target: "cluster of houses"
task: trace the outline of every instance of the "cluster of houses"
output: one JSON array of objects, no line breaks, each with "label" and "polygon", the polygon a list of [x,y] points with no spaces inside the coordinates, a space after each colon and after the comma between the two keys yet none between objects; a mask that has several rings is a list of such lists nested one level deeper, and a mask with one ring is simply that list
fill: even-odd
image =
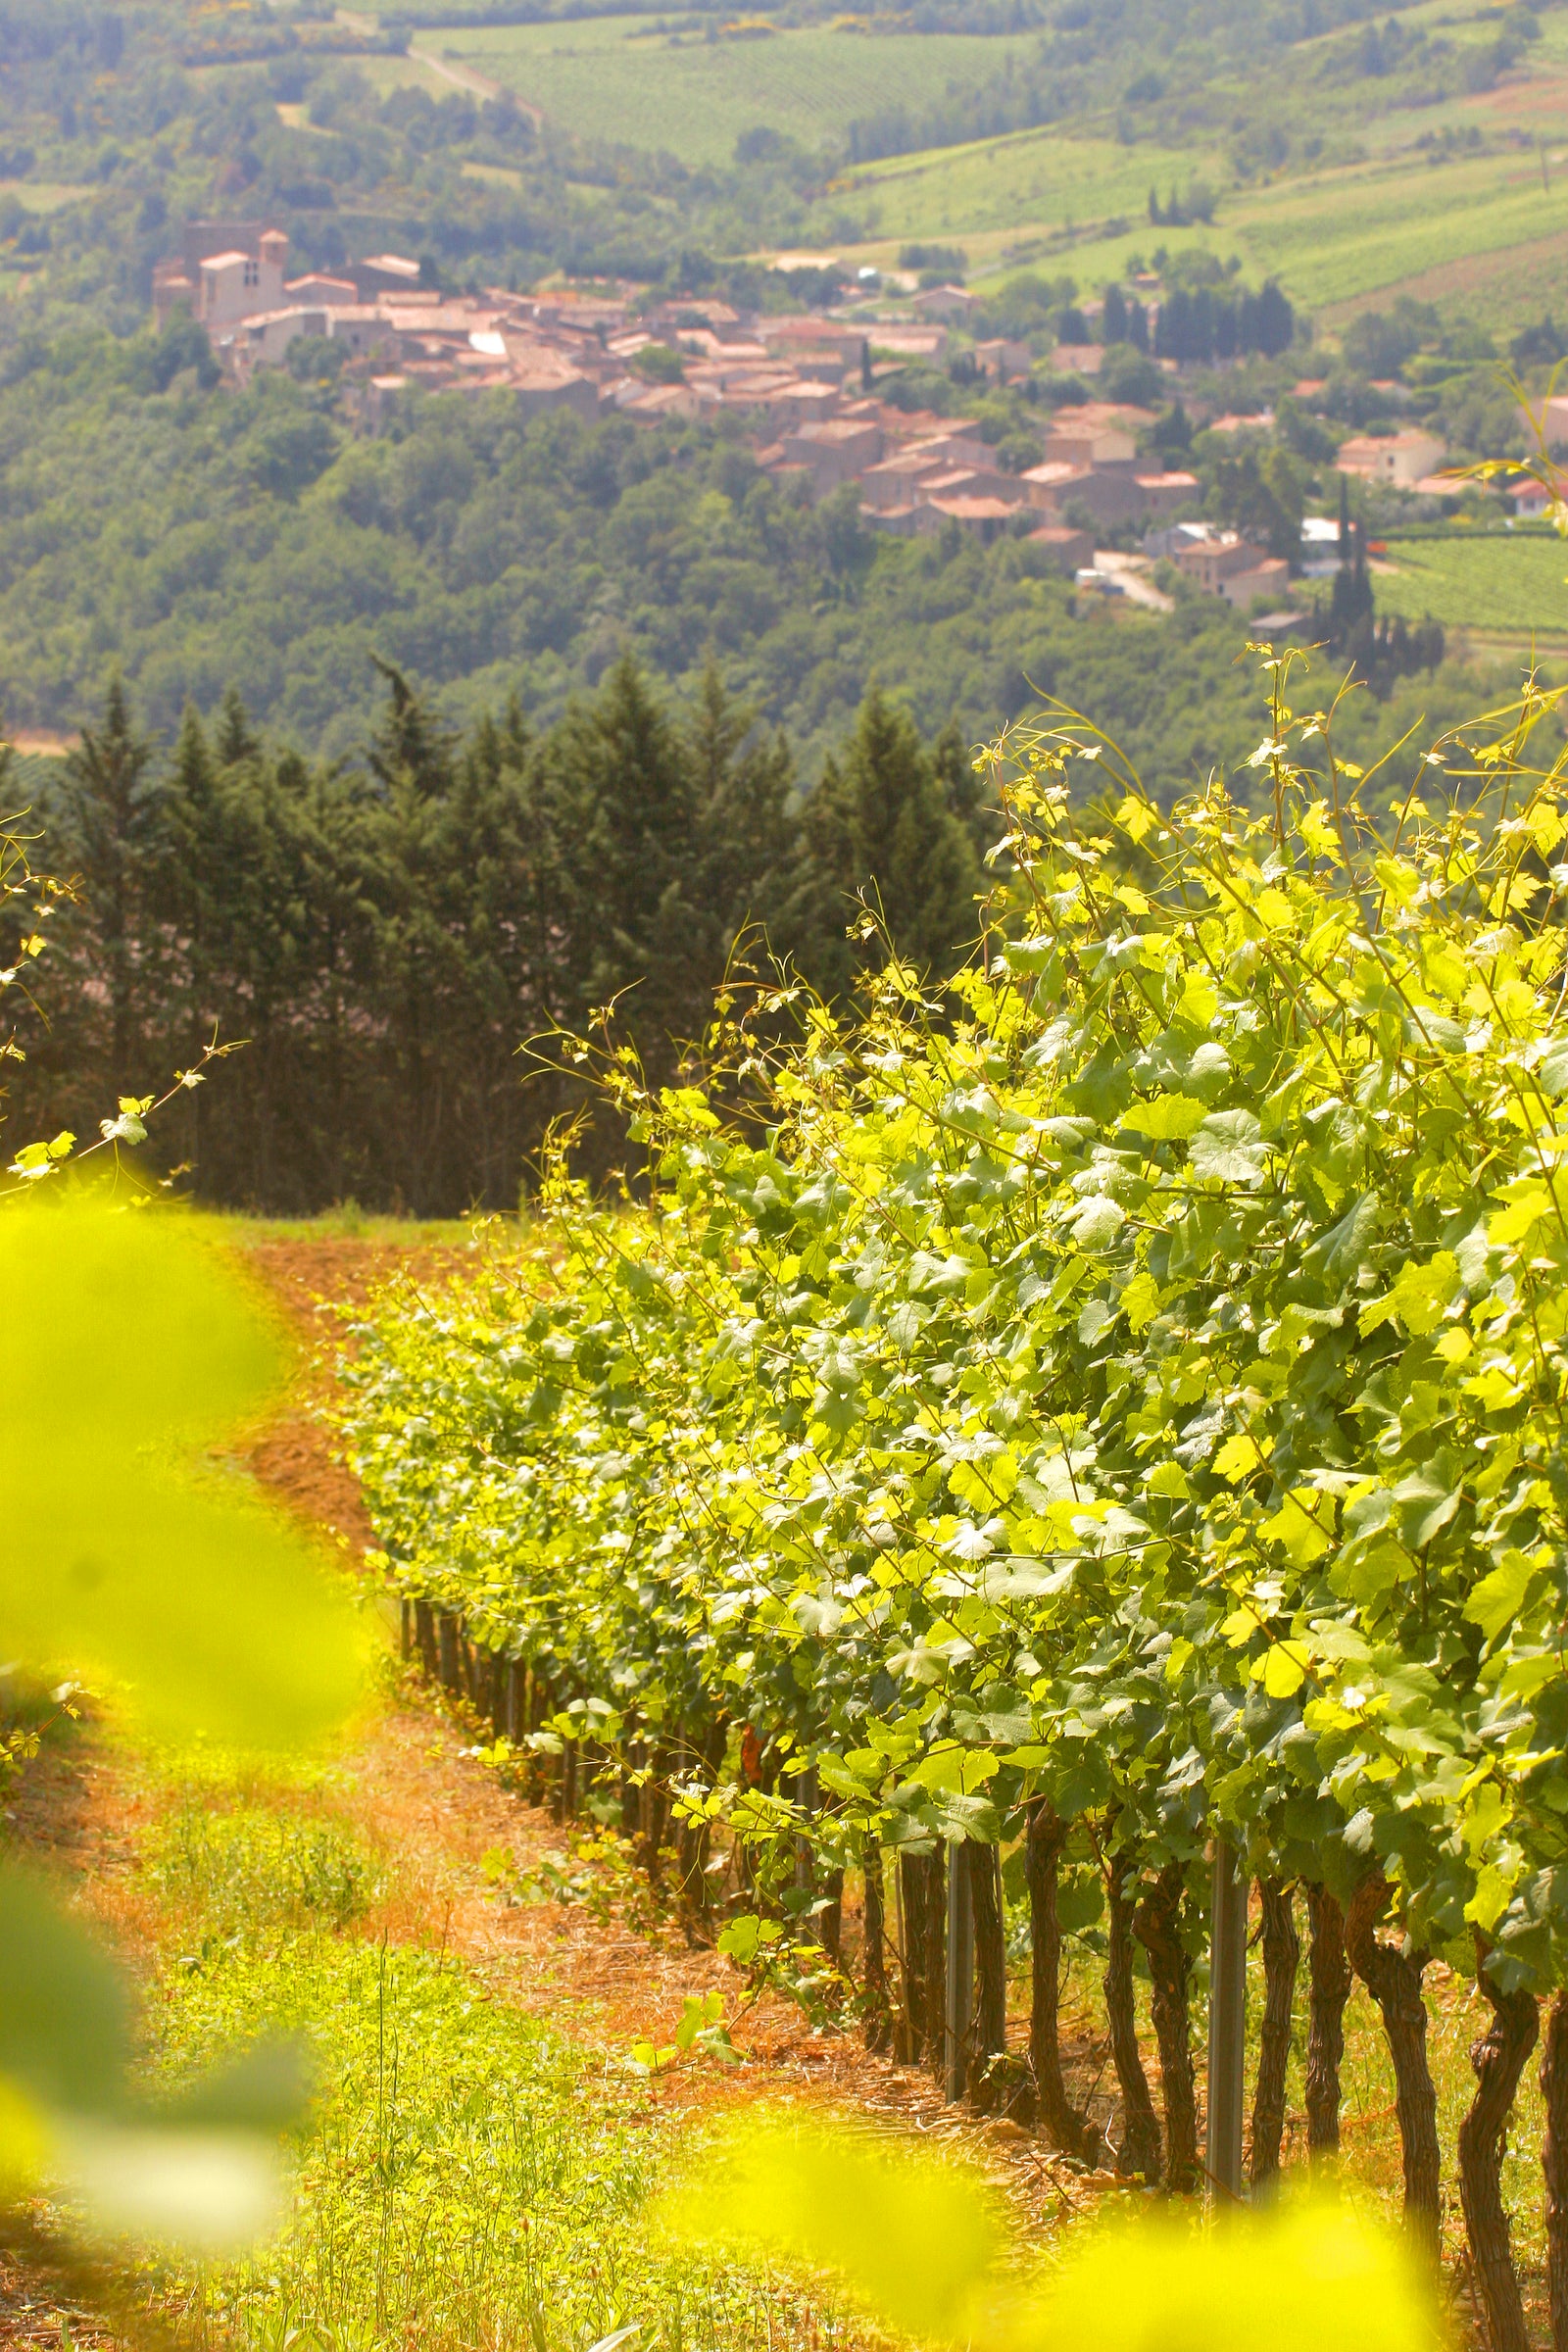
[{"label": "cluster of houses", "polygon": [[[234,381],[282,362],[300,337],[338,344],[364,422],[375,430],[408,389],[504,391],[526,418],[564,408],[589,420],[616,412],[646,423],[736,411],[752,433],[759,464],[776,479],[800,481],[814,499],[857,485],[863,522],[880,532],[910,538],[954,528],[987,542],[1005,532],[1036,541],[1048,562],[1090,584],[1116,585],[1094,570],[1095,535],[1132,523],[1143,531],[1146,556],[1167,558],[1197,585],[1248,611],[1286,596],[1292,567],[1235,532],[1171,518],[1197,499],[1197,477],[1139,458],[1139,439],[1154,416],[1128,403],[1094,400],[1040,413],[1038,461],[1005,465],[972,422],[901,409],[878,397],[879,376],[912,363],[943,364],[971,298],[959,287],[917,294],[900,316],[743,318],[724,302],[680,297],[651,311],[627,296],[564,290],[454,296],[426,283],[418,263],[390,252],[329,271],[288,276],[288,236],[278,228],[224,221],[191,224],[179,252],[154,270],[154,311],[162,323],[185,311],[206,328],[215,352]],[[1413,491],[1449,493],[1439,437],[1417,428],[1347,440],[1337,455],[1341,471]],[[1003,379],[1030,366],[1029,348],[1001,340],[963,346],[978,372]],[[1210,429],[1267,428],[1268,415],[1217,417]]]},{"label": "cluster of houses", "polygon": [[[814,314],[745,320],[725,303],[682,298],[634,318],[631,298],[562,291],[451,296],[423,283],[417,263],[387,253],[329,273],[287,274],[287,237],[279,229],[216,221],[187,229],[182,253],[156,268],[153,305],[161,322],[185,310],[206,328],[217,356],[236,381],[283,361],[297,339],[316,336],[342,345],[367,423],[375,427],[406,389],[506,391],[527,417],[564,407],[588,420],[614,412],[648,422],[736,411],[754,431],[759,463],[780,480],[800,480],[815,499],[857,483],[866,524],[894,535],[916,536],[953,526],[987,541],[1007,530],[1038,539],[1068,571],[1089,564],[1096,527],[1169,515],[1197,494],[1196,477],[1139,462],[1138,435],[1152,414],[1125,404],[1096,402],[1041,416],[1039,463],[1009,470],[971,423],[897,408],[877,397],[878,371],[915,362],[942,364],[950,349],[950,327],[939,318],[837,319]],[[975,348],[976,367],[1001,374],[1028,362],[1028,351],[1002,343]],[[679,353],[680,380],[664,381],[638,359],[654,345]]]}]

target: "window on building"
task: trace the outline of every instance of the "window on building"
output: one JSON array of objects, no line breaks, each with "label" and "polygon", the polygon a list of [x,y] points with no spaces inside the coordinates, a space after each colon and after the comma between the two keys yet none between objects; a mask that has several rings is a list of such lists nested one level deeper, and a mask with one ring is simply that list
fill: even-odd
[{"label": "window on building", "polygon": [[260,277],[260,263],[253,259],[247,259],[244,264],[243,282],[247,288],[258,286]]}]

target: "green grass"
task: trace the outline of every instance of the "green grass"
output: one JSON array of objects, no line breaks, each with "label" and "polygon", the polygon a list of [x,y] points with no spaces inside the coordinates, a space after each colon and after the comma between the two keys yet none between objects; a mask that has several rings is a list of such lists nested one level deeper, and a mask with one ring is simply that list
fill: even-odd
[{"label": "green grass", "polygon": [[1312,308],[1341,303],[1380,288],[1391,288],[1433,270],[1539,238],[1553,225],[1568,226],[1568,190],[1552,216],[1545,210],[1537,173],[1529,160],[1510,154],[1434,168],[1423,161],[1346,172],[1311,183],[1283,183],[1237,205],[1234,218],[1246,250],[1260,270],[1278,274],[1294,298]]},{"label": "green grass", "polygon": [[[848,173],[846,183],[875,199],[879,215],[863,252],[884,261],[902,239],[940,236],[965,241],[976,273],[1006,267],[1006,246],[1037,241],[1086,285],[1099,285],[1160,245],[1239,257],[1250,277],[1277,274],[1296,303],[1330,324],[1405,287],[1502,328],[1538,315],[1568,260],[1568,25],[1547,18],[1525,74],[1489,92],[1430,108],[1400,109],[1362,124],[1303,120],[1299,127],[1358,138],[1367,159],[1246,187],[1233,187],[1227,159],[1204,137],[1184,149],[1132,146],[1054,128],[895,159]],[[1212,228],[1153,229],[1144,211],[1149,186],[1204,177],[1222,193]],[[1470,127],[1480,130],[1493,152],[1436,166],[1414,144],[1425,132]],[[1435,1],[1446,39],[1491,38],[1492,17]],[[1119,214],[1129,221],[1125,235],[1105,237],[1099,226]],[[1532,140],[1531,152],[1498,145],[1509,129]],[[1546,189],[1533,143],[1540,137],[1548,149]]]},{"label": "green grass", "polygon": [[460,1248],[469,1244],[474,1226],[468,1219],[426,1220],[362,1211],[356,1202],[347,1201],[307,1218],[265,1218],[238,1211],[210,1211],[214,1223],[222,1236],[243,1246],[271,1242],[316,1242],[356,1241],[375,1247],[417,1248]]},{"label": "green grass", "polygon": [[578,2352],[623,2325],[641,2324],[640,2346],[736,2348],[769,2345],[780,2313],[766,2281],[706,2257],[649,2245],[645,2210],[671,2154],[672,2136],[640,2081],[506,2007],[471,1971],[438,1952],[356,1934],[388,1867],[302,1791],[277,1787],[227,1804],[220,1776],[208,1776],[146,1836],[141,1865],[163,1925],[150,2073],[160,2085],[175,2085],[257,2034],[281,2029],[300,2035],[314,2054],[318,2103],[295,2136],[293,2208],[280,2234],[251,2258],[199,2276],[161,2274],[197,2339],[269,2352],[380,2352],[380,2347],[516,2347],[518,2352]]},{"label": "green grass", "polygon": [[[508,2007],[479,1974],[434,1948],[385,1936],[403,1892],[398,1853],[373,1850],[335,1811],[332,1772],[238,1776],[215,1758],[138,1790],[134,1885],[156,1936],[146,2071],[154,2087],[172,2089],[253,2035],[284,2028],[314,2052],[318,2104],[293,2136],[294,2190],[285,2227],[255,2256],[196,2274],[155,2265],[154,2276],[192,2343],[218,2352],[581,2352],[621,2326],[640,2324],[639,2352],[800,2352],[806,2336],[822,2352],[859,2331],[765,2274],[660,2242],[648,2228],[648,2205],[677,2158],[701,2152],[701,2127],[662,2115],[646,2082]],[[1343,2078],[1344,2191],[1355,2204],[1394,2220],[1401,2195],[1392,2070],[1377,2012],[1359,1985],[1348,2008]],[[1452,2151],[1473,2084],[1466,2053],[1486,2020],[1469,1985],[1435,1965],[1425,1984],[1444,2163],[1446,2257],[1463,2259]],[[1528,2295],[1541,2316],[1541,2104],[1533,2067],[1521,2084],[1502,2181]],[[1298,1980],[1285,2161],[1302,2167],[1306,1982]],[[1075,1944],[1064,2000],[1068,2021],[1100,2036],[1099,1961]],[[1256,2049],[1262,1971],[1250,1967],[1250,2047]],[[1014,2040],[1023,2036],[1024,1971],[1013,1953]],[[1201,2068],[1201,2000],[1194,1998],[1193,2042]],[[1147,1984],[1139,1998],[1148,2048]]]},{"label": "green grass", "polygon": [[1535,629],[1553,639],[1568,635],[1568,546],[1553,536],[1491,533],[1470,539],[1457,532],[1452,537],[1388,541],[1391,571],[1378,570],[1373,579],[1378,612],[1414,619],[1429,615],[1447,627],[1525,636]]},{"label": "green grass", "polygon": [[197,1919],[204,1937],[226,1949],[233,1942],[319,1930],[340,1931],[359,1921],[381,1888],[384,1874],[379,1862],[332,1821],[288,1815],[253,1802],[216,1811],[204,1800],[178,1807],[162,1827],[145,1860],[145,1875],[169,1914]]},{"label": "green grass", "polygon": [[821,27],[774,32],[764,37],[714,39],[653,32],[657,18],[619,17],[474,30],[426,30],[416,35],[420,48],[447,56],[511,88],[570,132],[672,153],[691,166],[728,163],[740,134],[763,124],[796,138],[808,149],[843,131],[854,118],[899,105],[915,109],[943,96],[951,83],[972,84],[999,73],[1026,42],[967,35],[876,34]]},{"label": "green grass", "polygon": [[[965,241],[976,273],[1004,272],[1009,245],[1046,239],[1051,267],[1066,268],[1087,286],[1108,280],[1160,246],[1239,257],[1250,278],[1277,275],[1294,301],[1311,313],[1347,310],[1437,271],[1453,278],[1471,314],[1489,319],[1501,291],[1503,320],[1538,315],[1544,299],[1539,270],[1499,282],[1495,262],[1558,229],[1568,246],[1568,169],[1554,211],[1544,201],[1537,163],[1513,152],[1435,167],[1408,154],[1222,195],[1214,224],[1182,230],[1155,229],[1147,221],[1147,189],[1204,176],[1223,188],[1224,165],[1212,151],[1135,147],[1051,130],[890,161],[850,174],[848,184],[874,199],[876,250],[889,254],[902,239],[940,236]],[[1121,234],[1082,233],[1120,215],[1128,224]]]}]

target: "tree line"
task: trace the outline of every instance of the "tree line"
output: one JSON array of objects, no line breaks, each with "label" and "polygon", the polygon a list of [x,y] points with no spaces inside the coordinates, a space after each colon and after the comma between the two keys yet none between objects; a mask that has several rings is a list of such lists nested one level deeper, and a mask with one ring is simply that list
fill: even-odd
[{"label": "tree line", "polygon": [[[689,709],[667,709],[627,657],[549,732],[532,733],[517,703],[457,735],[401,672],[388,667],[385,709],[359,760],[321,764],[263,739],[232,693],[211,725],[191,710],[167,751],[142,730],[119,681],[39,811],[48,862],[74,885],[50,924],[51,1016],[23,1012],[7,1080],[14,1136],[92,1128],[106,1100],[154,1092],[212,1040],[245,1041],[209,1088],[193,1088],[166,1137],[195,1195],[217,1204],[301,1214],[343,1200],[429,1216],[514,1203],[549,1124],[582,1100],[561,1035],[583,1033],[612,1002],[655,1084],[673,1078],[739,944],[788,957],[829,997],[846,989],[864,951],[846,936],[857,893],[872,887],[905,953],[945,970],[975,937],[984,820],[956,729],[925,743],[905,710],[875,691],[813,793],[801,800],[787,739],[761,729],[710,670]],[[607,1132],[596,1146],[603,1166],[616,1147]]]}]

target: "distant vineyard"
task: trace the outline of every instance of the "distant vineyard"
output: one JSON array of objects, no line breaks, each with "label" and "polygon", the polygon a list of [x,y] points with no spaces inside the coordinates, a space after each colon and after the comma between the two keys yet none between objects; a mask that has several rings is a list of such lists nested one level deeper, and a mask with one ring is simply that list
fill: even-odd
[{"label": "distant vineyard", "polygon": [[1539,239],[1553,218],[1544,205],[1539,173],[1512,154],[1432,169],[1421,156],[1408,156],[1393,164],[1260,191],[1242,205],[1238,221],[1247,234],[1243,251],[1259,269],[1279,275],[1293,296],[1313,307],[1348,301],[1380,287],[1390,287],[1468,256],[1498,252]]},{"label": "distant vineyard", "polygon": [[898,105],[917,109],[1004,68],[1018,44],[962,35],[866,34],[851,30],[789,30],[753,38],[654,35],[649,28],[664,20],[620,17],[420,36],[419,46],[443,52],[513,89],[572,134],[670,152],[692,166],[728,164],[741,134],[766,125],[813,152],[865,112]]},{"label": "distant vineyard", "polygon": [[1538,631],[1549,638],[1568,636],[1568,545],[1552,536],[1488,535],[1467,539],[1457,534],[1441,539],[1390,540],[1388,560],[1392,569],[1378,569],[1373,580],[1379,612],[1415,620],[1429,615],[1451,629]]},{"label": "distant vineyard", "polygon": [[[1347,167],[1260,185],[1229,186],[1225,158],[1205,143],[1180,149],[1044,131],[899,159],[855,172],[855,187],[875,193],[880,238],[963,235],[975,262],[1004,260],[1007,241],[1094,229],[1093,245],[1081,245],[1077,273],[1102,283],[1149,256],[1152,246],[1239,255],[1250,277],[1278,276],[1293,300],[1314,311],[1354,302],[1441,270],[1534,248],[1551,223],[1539,183],[1517,155],[1488,156],[1433,169],[1421,155]],[[1169,188],[1206,177],[1223,190],[1214,224],[1152,230],[1146,214],[1149,187]],[[1490,322],[1530,316],[1540,308],[1539,269],[1522,286],[1516,271],[1494,283],[1484,274],[1464,287],[1464,310]],[[1100,234],[1102,223],[1126,220],[1120,234]]]}]

